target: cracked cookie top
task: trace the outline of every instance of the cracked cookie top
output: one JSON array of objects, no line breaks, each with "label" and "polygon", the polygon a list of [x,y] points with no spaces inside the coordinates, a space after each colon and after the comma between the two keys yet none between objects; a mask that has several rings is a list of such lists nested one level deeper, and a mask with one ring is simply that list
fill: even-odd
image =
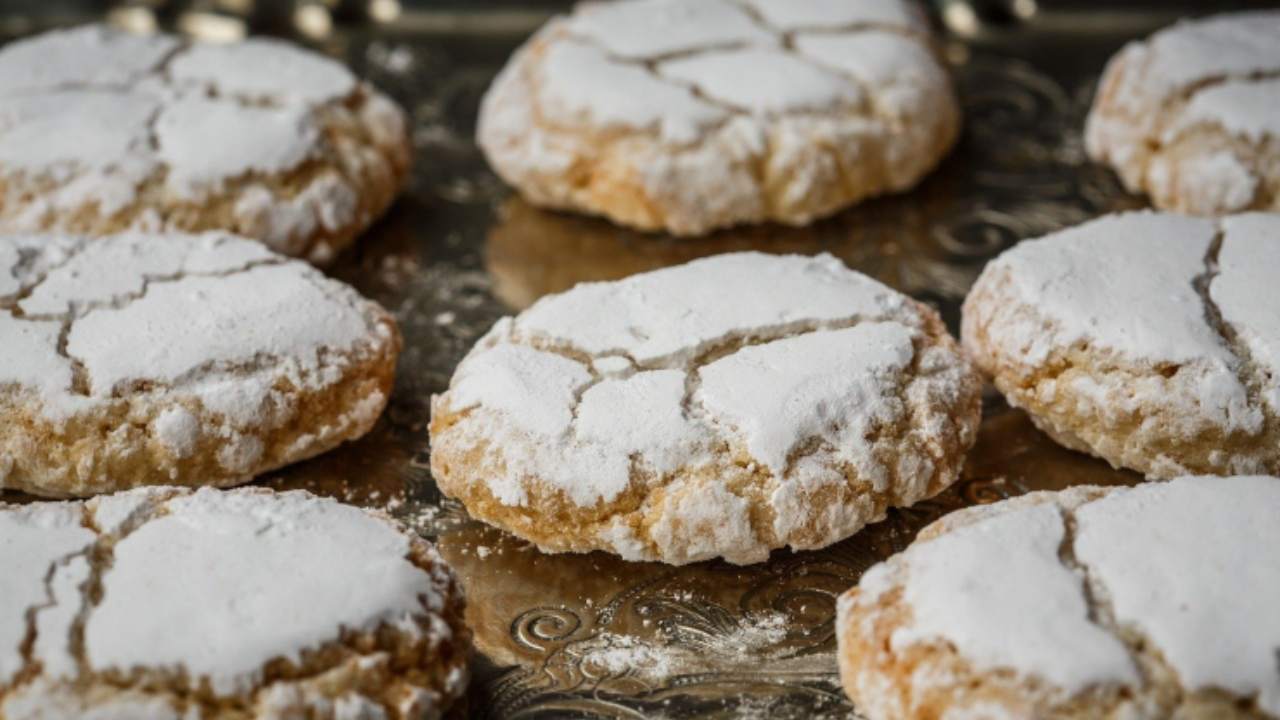
[{"label": "cracked cookie top", "polygon": [[43,34],[0,48],[0,176],[8,187],[0,213],[0,228],[18,232],[57,229],[89,232],[86,217],[110,229],[219,229],[249,231],[282,252],[324,261],[335,247],[316,247],[317,234],[328,240],[360,221],[370,159],[359,154],[395,153],[403,122],[397,109],[336,62],[283,42],[258,38],[225,45],[207,45],[163,35],[139,36],[95,25]]},{"label": "cracked cookie top", "polygon": [[[197,235],[128,233],[97,238],[58,235],[0,236],[0,405],[7,424],[0,432],[0,484],[42,494],[77,495],[145,484],[239,483],[261,471],[309,456],[366,431],[384,405],[399,342],[393,321],[380,307],[304,263],[276,255],[257,242],[219,233]],[[313,408],[307,418],[297,417],[302,404]]]},{"label": "cracked cookie top", "polygon": [[[1092,406],[1105,418],[1126,412],[1146,413],[1170,407],[1170,417],[1140,431],[1193,439],[1204,425],[1224,431],[1268,438],[1270,424],[1280,408],[1279,304],[1266,279],[1280,270],[1280,216],[1259,213],[1228,216],[1215,220],[1149,212],[1113,215],[1017,246],[989,264],[966,301],[963,338],[966,346],[1014,402],[1045,415],[1037,405],[1058,406],[1064,414],[1076,400],[1063,400],[1064,391]],[[1251,449],[1227,447],[1220,442],[1219,467],[1227,470],[1233,451],[1242,469],[1269,469]],[[1177,448],[1171,448],[1159,468],[1136,465],[1146,471],[1176,475]],[[1111,461],[1135,466],[1105,447],[1106,438],[1087,442]],[[1051,422],[1052,428],[1076,434],[1065,420]],[[1152,455],[1167,451],[1145,440]]]},{"label": "cracked cookie top", "polygon": [[840,599],[839,631],[846,686],[878,717],[920,717],[925,707],[988,708],[991,715],[1043,716],[1053,707],[1085,705],[1082,716],[1102,716],[1129,702],[1145,717],[1170,717],[1206,696],[1224,693],[1227,708],[1251,707],[1269,716],[1280,716],[1280,677],[1275,673],[1276,648],[1280,646],[1280,617],[1271,606],[1280,589],[1280,570],[1255,552],[1280,542],[1280,526],[1272,520],[1280,502],[1280,478],[1239,476],[1228,478],[1184,478],[1132,488],[1075,488],[1059,493],[1042,493],[953,513],[926,529],[908,550],[866,572],[858,586]]},{"label": "cracked cookie top", "polygon": [[62,236],[0,236],[0,337],[4,338],[6,361],[0,369],[0,385],[39,404],[41,418],[54,423],[129,394],[189,393],[217,410],[249,421],[259,414],[276,378],[286,379],[298,389],[326,384],[350,357],[389,340],[393,331],[380,308],[304,264],[278,256],[256,242],[212,232],[199,236],[127,234],[92,239]]},{"label": "cracked cookie top", "polygon": [[[846,4],[808,0],[796,3],[668,0],[635,0],[582,6],[557,29],[566,37],[550,48],[537,76],[543,102],[538,105],[548,120],[604,130],[611,126],[655,130],[667,141],[678,143],[695,141],[705,129],[740,115],[761,115],[865,106],[870,100],[867,85],[876,85],[898,45],[923,50],[915,58],[933,64],[925,43],[927,25],[899,0]],[[665,102],[651,103],[644,90],[653,90]],[[842,40],[842,52],[813,52],[821,47],[833,48]],[[921,70],[907,66],[907,75]],[[596,63],[582,63],[590,55]]]},{"label": "cracked cookie top", "polygon": [[769,219],[802,224],[865,196],[910,186],[947,150],[958,128],[958,113],[947,75],[930,46],[928,25],[914,7],[900,0],[848,3],[808,0],[780,3],[767,0],[626,0],[580,4],[570,15],[553,19],[510,60],[483,101],[477,138],[498,171],[535,203],[598,212],[625,224],[695,235],[723,225]]},{"label": "cracked cookie top", "polygon": [[[807,508],[808,494],[864,482],[868,494],[911,502],[948,474],[965,443],[950,436],[976,421],[976,379],[934,315],[908,298],[846,267],[832,256],[804,257],[742,253],[718,256],[613,282],[582,284],[565,293],[545,298],[517,317],[498,322],[459,366],[447,392],[433,401],[433,458],[447,491],[456,482],[482,485],[502,506],[539,508],[555,495],[580,508],[607,507],[638,491],[658,497],[685,478],[728,464],[759,477],[772,528],[764,534],[783,538],[813,525]],[[711,541],[696,552],[755,558],[771,540],[754,536],[746,500],[720,489],[701,508],[685,507],[682,524],[694,528],[713,516],[720,531],[740,539],[738,548]],[[632,537],[637,530],[620,520],[599,529],[601,543],[625,555],[679,559],[677,531],[656,529],[648,539],[660,547],[647,550]],[[905,440],[890,450],[881,443],[915,433],[937,439],[949,456],[935,459]],[[867,519],[829,509],[832,526],[821,533],[849,533]],[[454,470],[454,462],[478,448],[489,457],[478,466]]]},{"label": "cracked cookie top", "polygon": [[1086,137],[1091,155],[1114,164],[1131,190],[1145,190],[1161,207],[1203,214],[1276,208],[1274,163],[1258,162],[1280,134],[1280,11],[1261,11],[1218,15],[1205,19],[1182,22],[1126,46],[1109,64],[1088,122]]},{"label": "cracked cookie top", "polygon": [[[398,718],[419,717],[429,709],[439,710],[463,690],[467,638],[454,578],[434,549],[382,516],[300,492],[185,490],[152,487],[77,503],[50,503],[18,507],[0,505],[0,570],[8,588],[0,602],[0,714],[15,719],[42,708],[75,708],[81,713],[111,710],[121,716],[179,718],[203,707],[218,706],[258,717],[292,716],[337,705]],[[411,669],[393,664],[395,653],[410,653],[421,660]]]}]

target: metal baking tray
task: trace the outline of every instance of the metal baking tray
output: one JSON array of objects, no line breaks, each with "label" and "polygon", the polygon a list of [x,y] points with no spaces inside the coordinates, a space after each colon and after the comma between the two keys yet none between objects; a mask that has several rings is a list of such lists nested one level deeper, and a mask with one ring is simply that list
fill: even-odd
[{"label": "metal baking tray", "polygon": [[[512,196],[487,168],[472,139],[478,99],[508,55],[549,13],[543,8],[408,10],[390,24],[335,27],[313,45],[341,59],[402,102],[412,116],[416,163],[410,189],[392,211],[330,270],[396,314],[406,340],[395,389],[385,416],[366,438],[263,479],[271,488],[307,490],[391,512],[437,543],[464,581],[477,645],[472,688],[459,716],[486,718],[858,718],[840,688],[834,657],[834,597],[857,581],[862,570],[906,546],[921,527],[951,510],[1027,492],[1084,483],[1134,483],[1139,477],[1058,447],[988,389],[979,441],[957,486],[820,552],[776,552],[769,562],[744,568],[713,561],[682,568],[628,563],[603,554],[551,556],[468,519],[462,507],[441,497],[430,476],[427,426],[431,393],[442,391],[461,356],[496,319],[579,281],[616,278],[718,252],[749,248],[772,252],[833,253],[853,267],[939,308],[954,333],[961,299],[985,262],[1012,244],[1113,210],[1143,206],[1143,200],[1125,195],[1109,172],[1086,162],[1080,131],[1099,71],[1121,42],[1172,21],[1166,10],[1044,10],[1016,24],[987,26],[957,3],[939,5],[952,29],[942,43],[956,76],[966,114],[963,140],[937,171],[912,192],[869,202],[806,229],[763,227],[723,232],[708,238],[674,240],[617,229],[602,221],[541,211]],[[45,17],[31,23],[8,17],[0,30],[7,37],[86,16]]]}]

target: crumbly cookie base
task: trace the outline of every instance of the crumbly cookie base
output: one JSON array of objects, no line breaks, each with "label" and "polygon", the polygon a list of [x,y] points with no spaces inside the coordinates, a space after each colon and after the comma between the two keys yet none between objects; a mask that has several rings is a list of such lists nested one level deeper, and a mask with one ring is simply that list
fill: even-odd
[{"label": "crumbly cookie base", "polygon": [[[1161,720],[1168,717],[1189,720],[1264,720],[1268,718],[1244,699],[1219,691],[1186,692],[1155,648],[1131,628],[1118,626],[1110,614],[1105,588],[1091,580],[1087,595],[1098,621],[1127,646],[1145,682],[1138,693],[1117,687],[1093,687],[1071,697],[1038,679],[1008,669],[984,670],[974,667],[947,642],[916,643],[891,652],[892,633],[911,624],[911,608],[902,600],[905,565],[897,555],[889,561],[895,585],[871,601],[856,586],[840,598],[836,628],[841,679],[846,693],[870,720],[930,720],[950,718],[1035,718],[1049,720]],[[1079,568],[1071,548],[1074,542],[1074,508],[1108,493],[1104,487],[1079,487],[1060,493],[1037,492],[1002,504],[998,512],[1056,501],[1066,521],[1067,535],[1063,543],[1062,562],[1074,570]],[[994,513],[990,507],[980,506],[950,514],[922,530],[916,542],[926,542]]]},{"label": "crumbly cookie base", "polygon": [[[834,109],[819,113],[793,113],[755,120],[730,107],[731,120],[710,130],[694,144],[674,145],[663,141],[655,131],[563,127],[548,121],[540,110],[535,71],[549,44],[557,41],[560,31],[553,22],[516,53],[483,100],[477,138],[497,173],[534,205],[601,216],[624,226],[682,236],[698,236],[720,228],[771,221],[794,226],[805,225],[868,198],[911,189],[938,164],[957,140],[962,120],[958,102],[948,87],[903,117],[876,117],[873,109]],[[742,137],[756,133],[764,147],[752,151]],[[870,122],[881,128],[870,133]]]},{"label": "crumbly cookie base", "polygon": [[[196,399],[162,391],[106,400],[62,423],[47,420],[37,398],[8,389],[0,394],[0,482],[1,487],[50,498],[83,497],[146,485],[162,485],[226,487],[245,483],[260,474],[320,454],[369,432],[379,416],[393,387],[398,340],[381,345],[376,354],[356,360],[334,381],[318,388],[295,388],[285,379],[278,379],[274,390],[287,401],[279,404],[281,420],[269,427],[235,428],[220,416],[204,409]],[[180,455],[151,431],[158,416],[174,408],[183,408],[195,417],[201,432],[193,451]],[[218,455],[228,443],[261,443],[261,456],[246,470],[229,470]]]},{"label": "crumbly cookie base", "polygon": [[[884,517],[887,507],[910,505],[939,493],[956,481],[980,420],[980,382],[975,372],[965,367],[954,398],[930,393],[924,403],[907,403],[909,410],[899,423],[878,428],[872,452],[889,477],[877,485],[850,466],[832,466],[847,482],[823,487],[804,498],[785,535],[775,531],[775,512],[769,498],[780,483],[743,447],[726,441],[714,450],[715,463],[695,469],[683,468],[664,478],[634,468],[627,489],[611,501],[584,508],[538,477],[521,479],[529,500],[521,505],[505,505],[491,493],[486,479],[505,472],[504,449],[476,439],[460,423],[477,410],[452,411],[443,397],[434,399],[431,427],[433,475],[444,493],[461,501],[471,515],[529,541],[545,552],[621,552],[618,545],[604,538],[619,536],[619,528],[627,528],[628,559],[659,561],[678,565],[708,558],[707,547],[731,563],[747,564],[766,560],[770,551],[778,548],[809,549],[823,548]],[[731,546],[717,546],[716,540],[682,529],[675,509],[690,503],[715,503],[726,491],[749,507],[750,538],[736,538]],[[928,376],[920,361],[929,349],[958,354],[960,350],[932,309],[916,305],[925,326],[917,339],[912,369],[903,376],[897,392],[907,397],[910,386]],[[807,455],[831,463],[821,447],[802,449],[792,463]],[[830,521],[832,508],[839,508],[841,521]],[[726,348],[709,354],[723,357]]]},{"label": "crumbly cookie base", "polygon": [[[465,691],[471,635],[464,622],[464,601],[456,580],[434,548],[412,535],[408,559],[442,585],[443,605],[436,612],[450,632],[443,636],[427,617],[419,618],[415,629],[385,625],[367,633],[336,629],[334,641],[304,653],[298,663],[276,658],[262,669],[262,679],[250,693],[233,696],[217,696],[206,682],[188,676],[183,668],[139,668],[127,673],[96,672],[88,667],[81,642],[73,637],[69,645],[81,670],[75,679],[52,679],[42,676],[39,662],[31,658],[35,629],[22,651],[27,664],[9,686],[0,686],[0,720],[35,720],[50,717],[78,717],[100,712],[102,717],[133,717],[160,706],[172,711],[159,716],[223,720],[278,719],[335,720],[350,716],[352,707],[368,712],[380,711],[388,720],[417,720],[440,717]],[[93,572],[84,590],[89,610],[97,603],[104,575],[110,572],[114,546],[147,521],[166,514],[165,503],[174,493],[161,491],[114,534],[97,528],[90,506],[84,507],[84,524],[100,536],[88,555]],[[72,634],[83,632],[83,617],[72,627]]]}]

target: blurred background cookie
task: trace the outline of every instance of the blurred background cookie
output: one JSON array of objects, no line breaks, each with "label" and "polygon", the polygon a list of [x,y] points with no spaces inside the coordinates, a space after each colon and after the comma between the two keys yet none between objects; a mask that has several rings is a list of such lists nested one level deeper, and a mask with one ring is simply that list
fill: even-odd
[{"label": "blurred background cookie", "polygon": [[164,35],[136,36],[101,25],[52,32],[7,44],[0,52],[0,232],[60,231],[70,233],[104,234],[129,229],[177,231],[225,230],[262,240],[279,253],[327,263],[387,208],[407,178],[410,150],[405,115],[393,102],[334,61],[278,40],[254,39],[228,44],[202,43]]},{"label": "blurred background cookie", "polygon": [[149,484],[226,486],[245,482],[257,474],[325,451],[367,432],[381,413],[391,389],[400,340],[394,321],[382,308],[302,262],[282,258],[251,240],[213,233],[201,235],[124,234],[99,238],[47,235],[0,237],[0,486],[47,496],[87,495]]},{"label": "blurred background cookie", "polygon": [[979,422],[980,380],[933,310],[844,266],[831,255],[808,257],[742,253],[717,256],[615,282],[583,284],[497,323],[460,364],[447,392],[432,399],[432,472],[444,493],[459,498],[471,514],[555,552],[603,549],[627,558],[681,564],[718,557],[740,564],[763,561],[773,548],[823,548],[883,516],[886,509],[933,496],[954,482]]},{"label": "blurred background cookie", "polygon": [[1216,220],[1150,212],[1109,216],[1014,247],[989,264],[964,304],[962,335],[965,348],[1013,406],[1025,408],[1037,425],[1063,444],[1158,478],[1191,473],[1280,473],[1280,299],[1270,288],[1280,268],[1280,215],[1258,213],[1229,216]]},{"label": "blurred background cookie", "polygon": [[0,575],[5,578],[4,600],[0,602],[0,715],[11,720],[62,717],[127,718],[374,717],[404,720],[439,717],[466,689],[470,635],[463,623],[463,601],[453,574],[432,546],[382,515],[299,492],[279,494],[259,489],[227,491],[145,488],[82,502],[0,506]]},{"label": "blurred background cookie", "polygon": [[1131,42],[1111,60],[1103,76],[1087,122],[1086,143],[1091,157],[1115,168],[1129,191],[1147,193],[1156,207],[1196,214],[1215,214],[1253,209],[1280,210],[1280,55],[1280,9],[1219,15],[1199,20],[1187,20],[1160,31],[1145,40]]},{"label": "blurred background cookie", "polygon": [[600,215],[627,226],[691,236],[731,225],[769,221],[803,225],[868,197],[910,188],[946,154],[958,135],[961,114],[947,74],[931,48],[928,22],[907,2],[837,3],[817,1],[644,0],[580,5],[571,15],[554,18],[515,54],[482,101],[476,138],[495,170],[534,204]]},{"label": "blurred background cookie", "polygon": [[1280,565],[1259,559],[1257,550],[1280,543],[1280,527],[1273,518],[1280,501],[1280,477],[1196,477],[1126,488],[1078,487],[1054,493],[1039,493],[955,512],[927,527],[907,550],[866,572],[857,586],[841,597],[837,627],[842,683],[860,711],[873,720],[907,720],[944,717],[1091,718],[1255,718],[1280,716],[1280,676],[1274,671],[1280,623],[1273,600],[1280,591]]}]

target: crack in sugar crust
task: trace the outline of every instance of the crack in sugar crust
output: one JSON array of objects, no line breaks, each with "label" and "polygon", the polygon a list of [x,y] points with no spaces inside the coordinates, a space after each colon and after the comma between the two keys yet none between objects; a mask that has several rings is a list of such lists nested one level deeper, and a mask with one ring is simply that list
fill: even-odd
[{"label": "crack in sugar crust", "polygon": [[[688,235],[728,225],[771,220],[800,225],[871,195],[910,188],[944,154],[958,134],[959,112],[946,74],[927,42],[927,25],[904,5],[866,13],[838,5],[808,2],[793,13],[770,4],[646,0],[580,7],[574,14],[552,20],[513,56],[483,100],[477,139],[497,171],[536,204],[601,214],[624,224]],[[781,26],[767,22],[772,12]]]},{"label": "crack in sugar crust", "polygon": [[743,253],[716,257],[615,282],[583,284],[496,325],[460,364],[447,393],[432,399],[432,470],[445,493],[461,498],[471,513],[553,551],[609,550],[628,558],[683,563],[720,556],[738,563],[761,561],[774,547],[824,547],[882,516],[889,505],[907,505],[940,491],[953,481],[978,424],[979,381],[933,312],[825,255],[814,258]]},{"label": "crack in sugar crust", "polygon": [[[1027,409],[1035,422],[1063,444],[1160,478],[1199,471],[1220,474],[1275,471],[1280,465],[1276,449],[1275,362],[1268,339],[1276,335],[1264,308],[1252,312],[1242,297],[1265,299],[1264,279],[1245,266],[1270,267],[1274,263],[1265,241],[1280,234],[1280,226],[1268,215],[1242,215],[1214,221],[1151,213],[1112,216],[1020,246],[990,264],[966,300],[961,333],[966,349],[1012,404]],[[1218,271],[1216,259],[1224,251],[1233,258],[1229,276]],[[1229,311],[1221,309],[1218,296],[1228,296]],[[1221,252],[1214,242],[1221,235]]]},{"label": "crack in sugar crust", "polygon": [[[1268,477],[1186,478],[1134,488],[1080,487],[1057,493],[1040,493],[954,513],[925,529],[911,548],[866,572],[858,586],[841,597],[837,622],[842,678],[851,697],[873,717],[982,717],[1143,718],[1189,717],[1264,718],[1280,716],[1280,682],[1274,675],[1274,645],[1280,633],[1267,599],[1280,578],[1269,566],[1258,573],[1247,551],[1277,532],[1268,518],[1280,497],[1280,479]],[[1111,664],[1087,663],[1081,653],[1039,651],[1080,643],[1083,635],[1097,637],[1112,659]],[[1035,555],[1033,567],[1011,572],[1006,562],[1010,547]],[[1029,572],[1058,576],[1059,584],[1025,582]],[[1012,617],[1038,620],[1018,633],[1007,632]],[[944,589],[945,603],[924,591]]]},{"label": "crack in sugar crust", "polygon": [[382,309],[305,265],[279,257],[251,241],[225,235],[175,236],[128,234],[85,241],[67,237],[0,237],[0,260],[10,261],[0,280],[0,332],[9,356],[0,375],[0,403],[7,420],[0,428],[0,485],[46,495],[79,495],[141,484],[236,484],[267,470],[314,455],[366,432],[379,415],[390,390],[400,340],[393,321]]},{"label": "crack in sugar crust", "polygon": [[1227,13],[1197,21],[1185,21],[1125,47],[1108,65],[1086,127],[1087,148],[1094,159],[1113,165],[1130,191],[1149,193],[1157,206],[1208,215],[1252,209],[1276,209],[1280,200],[1280,157],[1275,146],[1280,129],[1275,120],[1280,104],[1280,52],[1274,40],[1280,29],[1280,11]]},{"label": "crack in sugar crust", "polygon": [[[376,716],[403,719],[438,715],[463,692],[469,635],[462,621],[462,599],[455,579],[434,548],[381,515],[305,494],[247,490],[226,492],[152,487],[78,503],[0,507],[0,529],[9,541],[16,534],[12,521],[26,515],[38,521],[25,532],[42,536],[41,551],[0,557],[0,564],[48,563],[50,577],[58,566],[56,538],[77,527],[73,545],[93,559],[88,580],[34,609],[39,625],[29,668],[19,682],[0,678],[0,715],[10,719],[95,714],[154,718],[335,717]],[[11,602],[0,617],[6,643],[11,625],[27,622]],[[42,589],[38,576],[13,588],[12,601],[28,586]],[[362,593],[341,593],[325,586],[353,582]],[[181,635],[166,631],[171,621],[189,630]],[[295,603],[298,593],[323,602]]]},{"label": "crack in sugar crust", "polygon": [[[229,230],[256,237],[283,253],[326,263],[389,205],[408,173],[409,150],[404,115],[392,102],[336,63],[281,42],[257,39],[224,46],[190,43],[168,36],[134,36],[100,26],[85,26],[12,43],[0,50],[0,97],[5,97],[5,112],[0,115],[0,231],[58,231],[99,235],[128,229]],[[273,66],[273,73],[260,73],[263,65]]]}]

